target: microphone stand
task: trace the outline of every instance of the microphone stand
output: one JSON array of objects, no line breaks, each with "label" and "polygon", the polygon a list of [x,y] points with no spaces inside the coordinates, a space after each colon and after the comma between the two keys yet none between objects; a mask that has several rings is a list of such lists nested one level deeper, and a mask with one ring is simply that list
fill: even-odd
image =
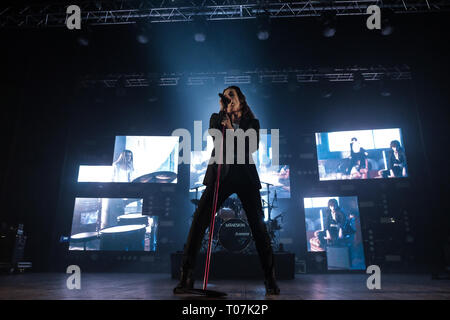
[{"label": "microphone stand", "polygon": [[227,295],[226,293],[218,291],[212,290],[207,289],[208,280],[210,265],[213,234],[214,228],[215,214],[217,207],[219,186],[220,180],[221,167],[223,160],[223,148],[224,138],[225,126],[222,126],[222,136],[218,168],[217,177],[215,185],[215,189],[214,193],[212,211],[211,216],[211,220],[209,229],[208,242],[208,246],[206,258],[204,276],[203,285],[203,289],[187,289],[188,293],[199,294],[208,297],[222,297]]}]

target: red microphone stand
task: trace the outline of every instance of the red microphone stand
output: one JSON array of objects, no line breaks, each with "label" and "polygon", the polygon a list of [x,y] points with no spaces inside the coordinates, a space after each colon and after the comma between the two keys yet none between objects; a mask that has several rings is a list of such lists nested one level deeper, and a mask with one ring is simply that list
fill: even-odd
[{"label": "red microphone stand", "polygon": [[213,234],[214,230],[215,214],[217,209],[218,195],[220,182],[220,178],[221,168],[223,160],[223,148],[224,138],[225,126],[222,126],[222,136],[219,160],[217,176],[214,193],[212,210],[208,238],[208,245],[205,266],[203,285],[203,289],[193,289],[187,290],[191,293],[212,297],[222,297],[227,295],[226,293],[207,289],[209,272],[211,260],[211,254]]}]

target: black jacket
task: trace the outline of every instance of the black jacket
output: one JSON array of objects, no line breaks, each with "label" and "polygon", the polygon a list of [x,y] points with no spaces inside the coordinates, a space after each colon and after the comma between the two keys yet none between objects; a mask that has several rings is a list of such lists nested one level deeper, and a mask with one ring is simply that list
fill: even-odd
[{"label": "black jacket", "polygon": [[[224,134],[223,151],[223,163],[221,166],[220,181],[222,182],[230,172],[231,166],[240,167],[246,176],[242,178],[252,181],[250,182],[259,189],[261,189],[261,185],[258,173],[255,164],[248,163],[253,152],[255,152],[259,147],[259,131],[260,127],[258,119],[246,118],[242,118],[239,124],[239,128],[245,131],[252,128],[256,131],[257,139],[256,149],[252,150],[249,150],[249,140],[247,136],[245,139],[245,164],[225,164],[226,154],[226,129]],[[214,163],[208,165],[203,183],[205,185],[214,185],[217,175],[218,164]],[[224,113],[223,111],[211,114],[209,129],[215,129],[222,130],[221,120],[223,119]],[[236,160],[237,148],[237,140],[235,137],[235,146],[234,151]],[[215,156],[215,147],[212,151],[211,156]]]}]

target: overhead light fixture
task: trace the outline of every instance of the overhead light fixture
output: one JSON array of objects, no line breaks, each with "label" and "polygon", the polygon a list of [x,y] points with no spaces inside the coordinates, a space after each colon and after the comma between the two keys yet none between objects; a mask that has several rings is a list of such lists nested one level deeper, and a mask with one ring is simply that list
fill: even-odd
[{"label": "overhead light fixture", "polygon": [[392,23],[394,15],[394,12],[390,9],[386,9],[381,12],[382,21],[381,22],[381,33],[383,36],[387,36],[391,35],[394,31],[394,27]]},{"label": "overhead light fixture", "polygon": [[262,41],[268,40],[270,36],[270,18],[268,13],[265,13],[258,16],[257,17],[257,38]]},{"label": "overhead light fixture", "polygon": [[147,44],[150,40],[150,27],[148,23],[140,22],[139,21],[136,25],[136,39],[138,43],[143,44]]},{"label": "overhead light fixture", "polygon": [[206,41],[206,34],[207,28],[206,19],[199,15],[197,15],[193,17],[194,32],[194,38],[195,42],[197,42],[201,43]]},{"label": "overhead light fixture", "polygon": [[326,12],[322,13],[320,20],[321,20],[322,26],[322,33],[324,37],[329,38],[334,37],[336,33],[336,13],[333,11],[329,12]]},{"label": "overhead light fixture", "polygon": [[92,30],[90,26],[88,25],[87,25],[83,27],[81,31],[77,31],[79,34],[76,39],[76,40],[78,44],[79,45],[83,47],[88,47],[91,42],[92,36]]}]

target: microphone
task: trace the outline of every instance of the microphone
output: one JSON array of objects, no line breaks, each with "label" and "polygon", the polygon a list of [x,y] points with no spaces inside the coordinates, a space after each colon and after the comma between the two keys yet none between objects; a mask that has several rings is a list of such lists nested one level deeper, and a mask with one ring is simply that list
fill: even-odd
[{"label": "microphone", "polygon": [[225,106],[225,109],[231,101],[231,100],[221,93],[218,94]]},{"label": "microphone", "polygon": [[223,115],[223,119],[226,119],[226,115],[227,115],[231,118],[231,116],[232,115],[228,114],[227,109],[228,104],[232,101],[231,100],[221,93],[218,93],[219,97],[220,97],[222,102],[224,105]]}]

